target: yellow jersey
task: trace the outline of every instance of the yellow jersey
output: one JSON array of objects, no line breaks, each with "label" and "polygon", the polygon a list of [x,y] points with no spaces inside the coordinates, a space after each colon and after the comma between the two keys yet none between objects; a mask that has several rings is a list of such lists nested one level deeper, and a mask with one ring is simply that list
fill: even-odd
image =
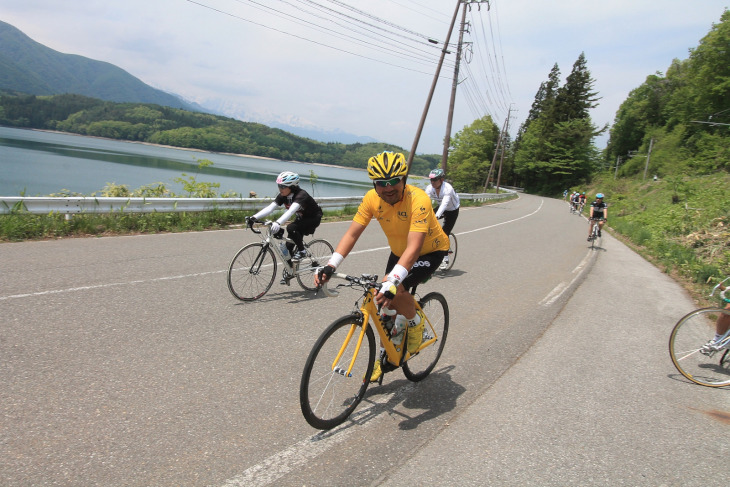
[{"label": "yellow jersey", "polygon": [[353,220],[358,223],[367,226],[373,218],[377,220],[385,234],[392,252],[400,258],[407,246],[407,237],[409,232],[415,232],[426,233],[426,238],[418,255],[422,255],[437,251],[447,251],[449,247],[449,240],[438,221],[433,210],[431,200],[423,189],[406,184],[403,197],[400,202],[392,206],[381,199],[375,189],[370,190],[364,197]]}]

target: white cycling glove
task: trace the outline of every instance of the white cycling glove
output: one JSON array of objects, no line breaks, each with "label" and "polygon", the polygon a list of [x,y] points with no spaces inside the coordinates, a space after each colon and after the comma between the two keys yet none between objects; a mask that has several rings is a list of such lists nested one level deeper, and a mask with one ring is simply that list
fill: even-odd
[{"label": "white cycling glove", "polygon": [[277,222],[273,222],[271,226],[271,233],[274,234],[278,233],[280,229],[281,228],[279,223]]},{"label": "white cycling glove", "polygon": [[398,285],[407,277],[408,271],[403,266],[396,264],[386,279],[382,284],[379,293],[385,295],[388,299],[392,299],[396,294]]}]

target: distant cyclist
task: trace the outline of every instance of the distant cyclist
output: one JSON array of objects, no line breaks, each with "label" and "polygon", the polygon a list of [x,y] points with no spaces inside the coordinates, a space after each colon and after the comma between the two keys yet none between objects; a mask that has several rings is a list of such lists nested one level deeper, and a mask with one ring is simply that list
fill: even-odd
[{"label": "distant cyclist", "polygon": [[591,241],[593,228],[595,224],[599,224],[598,236],[601,237],[601,231],[607,219],[607,204],[603,201],[604,197],[603,193],[597,193],[595,201],[591,204],[589,216],[589,228],[588,241]]},{"label": "distant cyclist", "polygon": [[[299,185],[300,178],[298,174],[290,171],[284,171],[278,175],[276,181],[279,193],[271,204],[246,220],[249,227],[276,210],[280,206],[285,206],[286,210],[271,226],[271,232],[277,238],[283,238],[283,226],[292,216],[296,215],[295,220],[286,227],[289,237],[295,244],[287,243],[287,247],[294,260],[298,260],[307,256],[303,241],[303,236],[313,234],[320,223],[323,214],[321,208],[311,196],[303,189]],[[289,284],[285,276],[280,283]]]},{"label": "distant cyclist", "polygon": [[[406,184],[408,166],[402,153],[384,152],[369,158],[367,167],[368,175],[373,182],[374,188],[366,193],[348,229],[339,242],[331,259],[315,278],[315,284],[320,285],[328,280],[352,249],[372,219],[377,220],[387,238],[391,251],[385,270],[387,275],[375,298],[375,303],[397,311],[392,329],[396,331],[391,341],[398,346],[403,341],[403,333],[407,327],[407,349],[411,352],[417,350],[423,340],[424,316],[416,311],[414,297],[407,291],[412,287],[428,280],[440,264],[449,247],[449,241],[436,218],[428,195],[420,188]],[[379,358],[375,361],[371,381],[378,381],[383,373]]]},{"label": "distant cyclist", "polygon": [[580,193],[576,192],[574,192],[571,196],[571,204],[573,208],[574,211],[578,212],[579,208],[580,200]]},{"label": "distant cyclist", "polygon": [[[439,207],[436,211],[435,215],[438,220],[443,217],[444,221],[442,228],[447,235],[451,233],[458,217],[460,206],[460,200],[458,195],[450,183],[445,181],[445,175],[442,169],[438,168],[431,171],[429,175],[430,184],[426,189],[426,194],[433,200],[439,203]],[[440,267],[444,268],[448,267],[449,257],[447,253]]]}]

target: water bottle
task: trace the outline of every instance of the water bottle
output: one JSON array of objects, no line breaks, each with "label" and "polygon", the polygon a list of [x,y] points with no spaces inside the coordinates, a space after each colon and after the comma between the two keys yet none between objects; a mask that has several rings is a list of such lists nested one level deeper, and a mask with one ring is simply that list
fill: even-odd
[{"label": "water bottle", "polygon": [[396,311],[385,307],[382,307],[380,317],[381,323],[386,330],[390,333],[393,327],[394,321],[394,316],[396,315]]},{"label": "water bottle", "polygon": [[286,242],[281,242],[280,244],[280,248],[282,255],[285,260],[288,260],[290,257],[288,249],[286,245]]},{"label": "water bottle", "polygon": [[407,326],[407,319],[402,315],[398,314],[395,319],[391,331],[391,340],[394,345],[401,345]]}]

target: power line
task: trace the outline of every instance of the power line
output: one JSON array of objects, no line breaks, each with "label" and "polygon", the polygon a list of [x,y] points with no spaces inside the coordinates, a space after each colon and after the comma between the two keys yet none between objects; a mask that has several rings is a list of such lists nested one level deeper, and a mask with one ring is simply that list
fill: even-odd
[{"label": "power line", "polygon": [[[195,0],[185,0],[188,2],[226,16],[292,37],[317,45],[337,51],[370,60],[376,62],[427,75],[431,73],[410,67],[369,56],[346,49],[338,47],[287,31],[259,22],[244,17],[203,3]],[[275,9],[271,9],[258,3],[258,5],[250,5],[260,10],[269,10],[268,13],[281,17],[282,16],[286,17],[291,14],[286,14]],[[390,55],[394,54],[390,51],[386,51]],[[329,31],[325,33],[332,35]],[[241,4],[241,0],[236,0]],[[254,4],[257,2],[248,2]],[[288,20],[293,21],[290,17]]]}]

